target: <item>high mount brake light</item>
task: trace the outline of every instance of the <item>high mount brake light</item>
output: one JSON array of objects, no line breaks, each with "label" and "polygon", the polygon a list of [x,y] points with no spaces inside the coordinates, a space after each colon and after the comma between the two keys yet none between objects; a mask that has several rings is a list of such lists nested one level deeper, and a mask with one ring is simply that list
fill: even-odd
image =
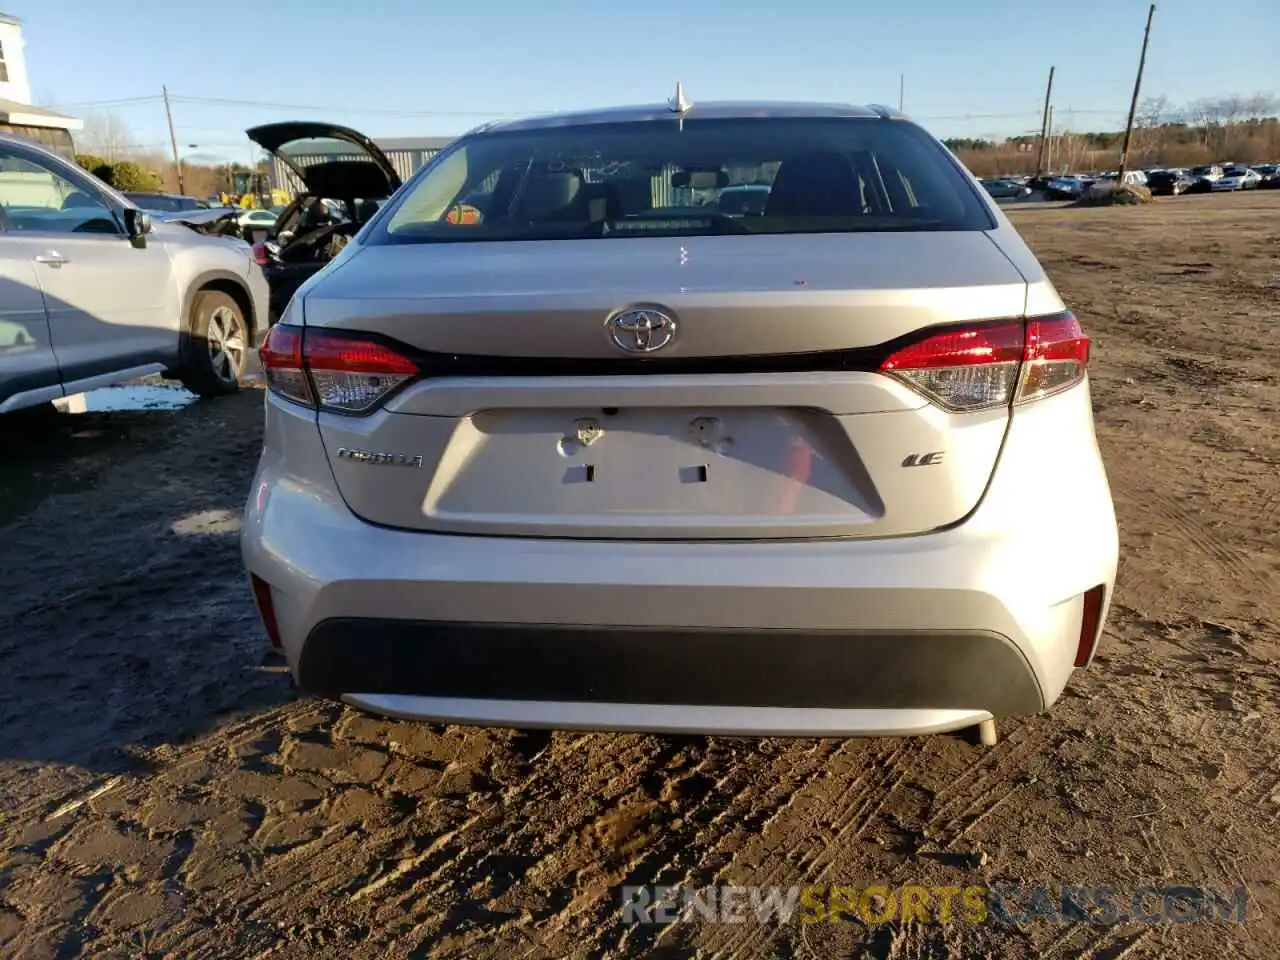
[{"label": "high mount brake light", "polygon": [[957,411],[972,411],[1032,401],[1066,389],[1084,379],[1089,353],[1089,342],[1073,314],[1066,312],[1014,321],[944,329],[900,349],[881,362],[880,371],[894,376],[943,407]]},{"label": "high mount brake light", "polygon": [[288,400],[325,411],[347,414],[368,413],[403,384],[419,375],[419,368],[415,362],[381,342],[348,333],[278,323],[272,327],[259,352],[269,389]]}]

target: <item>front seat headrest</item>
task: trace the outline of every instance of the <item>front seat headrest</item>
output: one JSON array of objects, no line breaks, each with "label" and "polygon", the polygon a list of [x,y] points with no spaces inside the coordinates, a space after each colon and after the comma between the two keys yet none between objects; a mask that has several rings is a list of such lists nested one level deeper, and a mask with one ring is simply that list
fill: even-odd
[{"label": "front seat headrest", "polygon": [[530,177],[524,185],[523,194],[520,198],[518,219],[531,222],[538,221],[587,219],[583,191],[583,177],[573,170],[553,173],[539,173]]},{"label": "front seat headrest", "polygon": [[833,216],[855,216],[863,213],[860,182],[848,157],[839,152],[808,154],[783,161],[774,179],[766,209],[766,215],[793,217]]}]

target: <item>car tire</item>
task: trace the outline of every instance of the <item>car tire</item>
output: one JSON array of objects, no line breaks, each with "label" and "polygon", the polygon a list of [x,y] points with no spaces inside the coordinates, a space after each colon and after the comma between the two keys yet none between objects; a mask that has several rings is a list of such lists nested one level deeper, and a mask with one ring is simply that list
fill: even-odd
[{"label": "car tire", "polygon": [[249,349],[248,325],[240,305],[227,293],[215,290],[200,290],[192,303],[183,363],[178,378],[188,390],[204,398],[230,394],[239,390],[239,378],[243,374]]},{"label": "car tire", "polygon": [[45,435],[62,423],[62,414],[52,401],[48,401],[0,415],[0,435],[8,435],[10,439],[20,438],[37,438]]}]

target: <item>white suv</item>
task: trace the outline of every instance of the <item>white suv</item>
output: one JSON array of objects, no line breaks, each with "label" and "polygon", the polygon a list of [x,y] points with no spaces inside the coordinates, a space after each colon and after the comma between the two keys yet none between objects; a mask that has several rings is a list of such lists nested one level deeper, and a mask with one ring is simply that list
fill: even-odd
[{"label": "white suv", "polygon": [[266,281],[247,244],[240,240],[205,236],[181,224],[158,223],[96,178],[48,151],[20,139],[0,136],[0,414],[142,376],[160,373],[179,379],[192,391],[207,396],[236,391],[248,352],[259,342],[268,322]]},{"label": "white suv", "polygon": [[[1087,369],[1090,342],[1027,247],[979,185],[935,138],[890,110],[841,105],[679,104],[529,120],[484,128],[456,141],[402,188],[327,267],[301,287],[260,352],[268,382],[265,441],[241,540],[264,623],[304,689],[396,716],[527,726],[812,735],[924,733],[977,725],[993,740],[993,717],[1045,710],[1093,655],[1117,573],[1117,524],[1094,433]],[[757,211],[718,211],[715,193],[765,183],[768,195]],[[454,215],[464,197],[475,216]]]}]

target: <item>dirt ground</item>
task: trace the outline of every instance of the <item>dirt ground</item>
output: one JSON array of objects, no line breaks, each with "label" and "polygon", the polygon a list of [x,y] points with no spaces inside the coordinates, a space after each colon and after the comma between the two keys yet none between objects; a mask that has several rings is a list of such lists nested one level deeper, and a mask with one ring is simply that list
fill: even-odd
[{"label": "dirt ground", "polygon": [[[807,741],[524,733],[383,721],[295,694],[256,622],[238,560],[238,518],[259,447],[260,392],[172,411],[69,415],[43,436],[7,426],[0,447],[0,955],[9,958],[75,957],[279,958],[661,956],[1121,958],[1280,956],[1280,533],[1280,192],[1171,200],[1141,209],[1013,211],[1018,224],[1095,340],[1092,373],[1099,431],[1119,512],[1123,554],[1117,598],[1097,665],[1077,677],[1050,715],[1002,723],[1002,743],[987,752],[959,737]],[[1247,887],[1247,922],[1062,924],[621,924],[617,888],[637,884],[1004,884]],[[1070,509],[1069,491],[1045,490],[1045,509]]]}]

